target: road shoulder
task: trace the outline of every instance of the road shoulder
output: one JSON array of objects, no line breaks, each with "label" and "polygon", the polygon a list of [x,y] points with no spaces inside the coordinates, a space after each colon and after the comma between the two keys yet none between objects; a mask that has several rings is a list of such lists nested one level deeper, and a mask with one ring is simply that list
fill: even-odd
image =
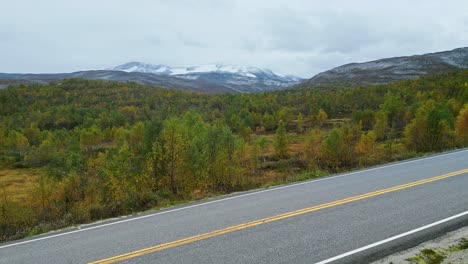
[{"label": "road shoulder", "polygon": [[449,247],[455,246],[459,244],[463,238],[468,239],[468,226],[462,228],[448,233],[442,236],[432,240],[423,243],[419,245],[409,249],[399,252],[393,254],[372,263],[373,264],[405,263],[419,263],[417,262],[412,262],[407,259],[414,258],[424,250],[443,251],[447,255],[442,263],[453,263],[451,264],[460,263],[468,263],[468,249],[453,251],[448,250]]}]

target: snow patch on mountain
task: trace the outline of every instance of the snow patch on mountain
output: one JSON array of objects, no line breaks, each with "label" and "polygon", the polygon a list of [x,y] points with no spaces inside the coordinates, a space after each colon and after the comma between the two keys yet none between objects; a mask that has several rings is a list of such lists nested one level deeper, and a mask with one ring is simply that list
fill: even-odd
[{"label": "snow patch on mountain", "polygon": [[219,64],[206,64],[182,66],[178,67],[173,67],[166,65],[158,65],[140,62],[131,62],[106,69],[113,71],[135,72],[150,73],[161,76],[167,76],[190,80],[195,80],[218,85],[225,86],[239,92],[254,92],[263,91],[284,89],[298,83],[303,80],[298,77],[290,75],[285,75],[272,72],[271,70],[248,66],[239,66]]},{"label": "snow patch on mountain", "polygon": [[165,75],[178,76],[191,74],[193,79],[193,74],[200,73],[228,73],[253,78],[266,77],[282,79],[289,81],[299,81],[303,79],[295,76],[276,73],[272,72],[271,70],[248,66],[239,66],[219,64],[210,64],[192,65],[177,67],[173,67],[165,65],[156,65],[148,63],[138,62],[130,62],[128,63],[105,69],[109,70],[131,72],[137,72],[152,73],[160,75]]},{"label": "snow patch on mountain", "polygon": [[423,75],[447,72],[459,69],[464,69],[468,68],[468,47],[446,51],[419,55],[400,57],[388,58],[362,63],[352,63],[340,66],[318,74],[305,82],[308,85],[350,85],[375,84],[382,84],[405,79],[414,79]]}]

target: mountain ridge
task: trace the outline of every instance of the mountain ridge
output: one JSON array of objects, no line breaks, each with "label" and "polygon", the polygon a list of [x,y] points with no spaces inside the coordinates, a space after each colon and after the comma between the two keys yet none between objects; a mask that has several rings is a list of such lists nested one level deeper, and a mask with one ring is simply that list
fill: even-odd
[{"label": "mountain ridge", "polygon": [[154,64],[136,61],[132,61],[112,67],[103,70],[113,70],[129,72],[139,72],[152,73],[160,75],[173,75],[177,76],[189,74],[211,73],[215,72],[220,73],[231,73],[251,77],[255,77],[261,74],[271,76],[275,76],[288,79],[294,81],[304,79],[293,75],[286,75],[278,73],[268,69],[250,66],[243,66],[229,65],[221,63],[209,64],[200,64],[181,66],[175,66],[175,67],[162,64]]},{"label": "mountain ridge", "polygon": [[209,84],[202,81],[187,80],[174,77],[160,76],[153,74],[134,72],[129,73],[121,71],[93,70],[81,71],[69,73],[43,74],[22,74],[0,73],[0,82],[9,84],[20,83],[29,84],[34,83],[45,84],[52,82],[60,81],[64,79],[79,78],[89,80],[115,81],[120,82],[134,82],[147,85],[187,91],[206,93],[234,93],[237,92],[225,86]]},{"label": "mountain ridge", "polygon": [[133,61],[105,69],[105,70],[131,72],[151,73],[160,76],[170,76],[190,80],[201,80],[205,82],[226,86],[239,92],[249,92],[249,90],[258,91],[264,91],[285,89],[298,83],[304,79],[291,75],[285,75],[276,73],[268,69],[262,69],[257,67],[247,66],[242,66],[226,65],[221,63],[213,64],[205,64],[181,66],[172,67],[167,65],[146,63]]},{"label": "mountain ridge", "polygon": [[172,66],[161,64],[153,64],[145,62],[133,61],[104,69],[107,70],[113,70],[129,72],[141,72],[152,73],[162,75],[181,75],[195,73],[226,72],[224,73],[235,73],[251,77],[255,77],[255,73],[262,73],[270,75],[275,75],[281,77],[287,77],[293,79],[303,79],[296,76],[280,74],[268,69],[263,69],[258,67],[248,66],[238,66],[221,63],[201,64],[197,64],[181,66]]},{"label": "mountain ridge", "polygon": [[372,84],[383,84],[406,79],[414,79],[424,75],[440,73],[468,68],[468,47],[464,47],[451,50],[418,55],[385,58],[361,63],[351,63],[342,65],[326,71],[322,72],[303,82],[299,85],[314,86],[320,86],[343,85],[354,86]]}]

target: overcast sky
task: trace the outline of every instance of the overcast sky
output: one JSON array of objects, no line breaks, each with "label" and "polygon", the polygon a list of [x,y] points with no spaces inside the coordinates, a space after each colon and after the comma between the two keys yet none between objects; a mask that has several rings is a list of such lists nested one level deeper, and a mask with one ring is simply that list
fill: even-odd
[{"label": "overcast sky", "polygon": [[464,0],[394,0],[390,1],[378,0],[359,1],[268,0],[130,0],[126,1],[112,0],[1,0],[0,31],[0,72],[19,72],[24,73],[67,72],[89,69],[99,69],[130,61],[139,61],[176,66],[195,64],[220,63],[263,67],[282,73],[310,77],[319,72],[350,62],[360,62],[387,57],[420,54],[468,46],[468,1]]}]

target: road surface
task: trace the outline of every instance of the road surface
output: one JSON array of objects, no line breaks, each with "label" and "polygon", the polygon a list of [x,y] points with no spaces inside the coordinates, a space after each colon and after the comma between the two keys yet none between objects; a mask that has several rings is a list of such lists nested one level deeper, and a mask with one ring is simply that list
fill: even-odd
[{"label": "road surface", "polygon": [[204,263],[366,263],[396,251],[416,244],[453,229],[468,225],[468,149],[392,164],[320,179],[230,195],[163,210],[150,212],[136,216],[111,220],[33,237],[0,245],[0,263]]}]

